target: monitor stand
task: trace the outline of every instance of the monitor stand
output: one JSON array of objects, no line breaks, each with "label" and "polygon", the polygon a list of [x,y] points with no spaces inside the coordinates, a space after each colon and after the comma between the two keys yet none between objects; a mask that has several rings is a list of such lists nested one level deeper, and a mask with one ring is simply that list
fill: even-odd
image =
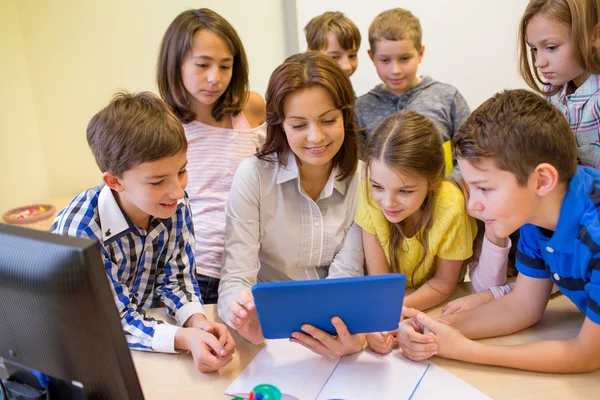
[{"label": "monitor stand", "polygon": [[17,364],[10,363],[5,360],[0,359],[0,389],[3,390],[1,399],[14,400],[35,400],[39,399],[48,400],[62,399],[77,400],[87,400],[88,398],[83,389],[68,382],[55,378],[45,376],[47,379],[43,384],[32,371]]}]

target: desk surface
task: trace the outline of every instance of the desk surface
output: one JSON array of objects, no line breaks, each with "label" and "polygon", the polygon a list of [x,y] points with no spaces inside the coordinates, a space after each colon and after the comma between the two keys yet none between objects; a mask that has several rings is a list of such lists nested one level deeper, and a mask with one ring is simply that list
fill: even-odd
[{"label": "desk surface", "polygon": [[[262,346],[254,346],[233,332],[237,347],[233,360],[219,372],[204,374],[195,370],[190,354],[163,354],[132,351],[133,358],[146,399],[185,398],[231,399],[222,393],[250,362],[260,350]],[[494,399],[526,399],[530,400],[571,399],[597,399],[600,392],[600,370],[590,374],[563,375],[534,373],[498,367],[483,366],[434,357],[432,361],[467,382]],[[576,335],[584,318],[581,312],[563,295],[559,295],[550,301],[542,321],[534,327],[509,336],[483,340],[487,343],[498,344],[518,344],[547,339],[569,338]],[[49,230],[54,217],[28,225],[32,229]],[[452,298],[460,297],[471,293],[471,285],[466,283],[459,285]],[[70,202],[70,196],[52,201],[58,212]],[[206,306],[207,316],[212,320],[217,319],[215,306]],[[434,316],[439,315],[441,306],[429,313]]]},{"label": "desk surface", "polygon": [[[219,372],[204,374],[195,370],[190,354],[159,354],[133,351],[133,358],[146,399],[182,398],[231,399],[222,393],[260,350],[262,346],[254,346],[235,333],[236,352],[232,361]],[[534,373],[498,367],[483,366],[434,357],[432,361],[467,382],[494,399],[526,399],[530,400],[569,399],[596,399],[600,390],[600,370],[590,374],[563,375]],[[577,335],[583,319],[583,314],[562,294],[550,300],[543,320],[534,327],[509,336],[483,340],[488,343],[499,344],[518,344],[545,339],[567,338]],[[471,293],[470,283],[460,284],[453,298]],[[208,319],[216,319],[216,307],[210,305],[206,307]],[[429,315],[439,315],[440,306]]]}]

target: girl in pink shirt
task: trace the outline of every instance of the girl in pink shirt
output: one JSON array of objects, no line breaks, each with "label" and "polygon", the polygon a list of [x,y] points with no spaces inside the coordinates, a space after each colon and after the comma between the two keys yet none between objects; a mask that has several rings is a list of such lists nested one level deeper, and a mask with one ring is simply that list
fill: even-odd
[{"label": "girl in pink shirt", "polygon": [[234,28],[220,15],[208,9],[187,10],[176,17],[167,30],[163,38],[159,55],[157,77],[159,91],[163,99],[168,103],[182,123],[188,140],[188,182],[187,191],[192,211],[195,235],[195,267],[203,301],[208,304],[217,303],[224,240],[225,220],[225,206],[236,169],[242,160],[254,155],[264,142],[266,130],[266,117],[265,102],[257,93],[248,91],[248,64],[243,45]]}]

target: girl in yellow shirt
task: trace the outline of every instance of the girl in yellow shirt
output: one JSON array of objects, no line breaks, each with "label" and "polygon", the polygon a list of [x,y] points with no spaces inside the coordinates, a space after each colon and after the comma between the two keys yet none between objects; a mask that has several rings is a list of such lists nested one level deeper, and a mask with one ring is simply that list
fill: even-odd
[{"label": "girl in yellow shirt", "polygon": [[[423,310],[436,306],[448,298],[464,274],[463,262],[472,256],[473,241],[477,231],[475,220],[467,215],[461,190],[454,184],[444,179],[445,161],[441,136],[431,121],[413,111],[405,111],[392,115],[384,120],[369,137],[365,151],[365,164],[367,180],[360,187],[355,222],[361,227],[367,270],[370,275],[397,272],[406,274],[408,286],[418,289],[404,299],[404,306]],[[389,345],[389,335],[370,335],[370,344],[375,339],[383,340]]]}]

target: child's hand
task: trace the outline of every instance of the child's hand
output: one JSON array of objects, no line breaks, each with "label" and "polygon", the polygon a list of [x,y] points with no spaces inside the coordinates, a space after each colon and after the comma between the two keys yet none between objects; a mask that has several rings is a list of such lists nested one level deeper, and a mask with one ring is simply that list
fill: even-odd
[{"label": "child's hand", "polygon": [[260,324],[257,315],[252,295],[247,291],[243,291],[240,296],[240,299],[232,302],[229,309],[229,319],[237,331],[245,338],[253,344],[258,345],[264,343],[264,338]]},{"label": "child's hand", "polygon": [[369,346],[374,352],[381,354],[388,354],[394,347],[398,345],[397,339],[393,333],[389,332],[376,332],[374,333],[369,333],[366,335],[366,339]]},{"label": "child's hand", "polygon": [[214,335],[201,329],[193,328],[179,328],[175,335],[175,348],[182,350],[189,350],[193,357],[194,363],[197,369],[202,372],[211,372],[216,371],[231,361],[234,347],[233,340],[227,342],[226,346],[222,346],[219,339]]},{"label": "child's hand", "polygon": [[228,329],[224,324],[206,320],[205,316],[201,314],[194,314],[186,321],[185,326],[192,328],[200,329],[213,335],[217,338],[221,346],[226,349],[226,354],[223,356],[233,355],[235,348],[235,343]]},{"label": "child's hand", "polygon": [[487,290],[484,292],[466,296],[452,301],[447,304],[442,310],[442,315],[447,315],[468,310],[479,306],[492,300],[494,300],[494,296],[490,290]]},{"label": "child's hand", "polygon": [[423,327],[429,331],[434,335],[435,341],[438,347],[437,355],[441,357],[453,359],[459,359],[469,351],[468,347],[474,343],[468,339],[458,330],[450,326],[446,321],[438,319],[433,319],[423,313],[419,313],[414,319]]},{"label": "child's hand", "polygon": [[300,344],[314,352],[323,356],[333,359],[344,355],[353,354],[362,350],[365,343],[365,335],[361,334],[351,335],[342,320],[338,317],[333,317],[331,321],[335,328],[337,335],[333,336],[313,326],[306,324],[301,327],[304,332],[293,332],[293,337],[290,341]]},{"label": "child's hand", "polygon": [[425,326],[418,322],[416,316],[421,313],[414,309],[403,307],[402,313],[405,318],[399,325],[397,339],[400,347],[406,357],[412,360],[417,361],[423,360],[437,354],[438,346],[435,342],[433,335],[426,330]]}]

